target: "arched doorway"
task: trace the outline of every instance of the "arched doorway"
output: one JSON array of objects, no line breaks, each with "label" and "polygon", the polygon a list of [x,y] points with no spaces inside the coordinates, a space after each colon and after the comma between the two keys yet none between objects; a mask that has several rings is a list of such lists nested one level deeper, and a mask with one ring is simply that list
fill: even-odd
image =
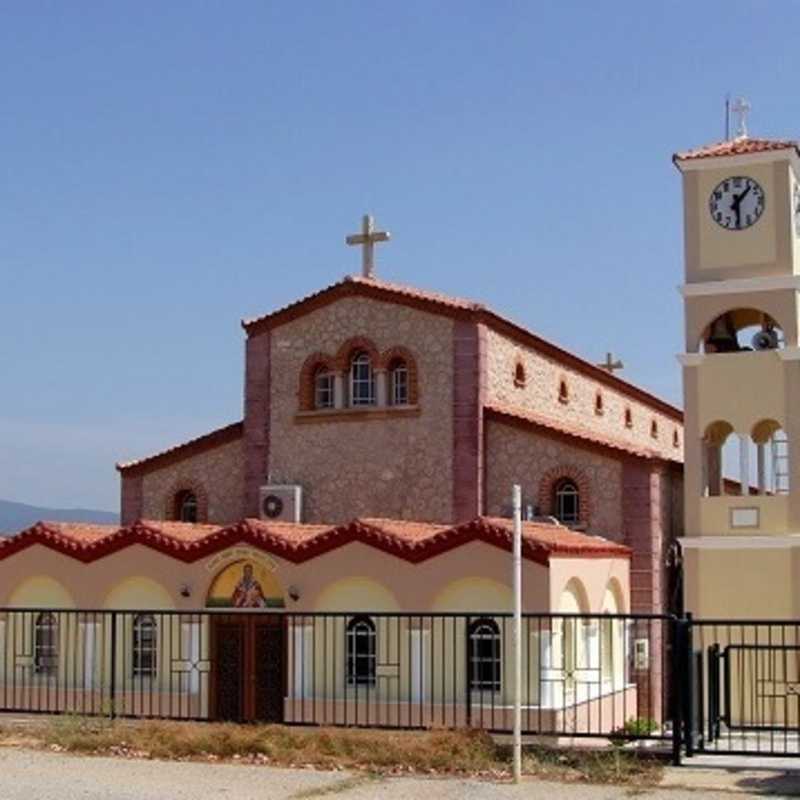
[{"label": "arched doorway", "polygon": [[286,689],[286,628],[282,610],[285,604],[283,587],[274,573],[274,564],[267,558],[254,556],[233,561],[222,568],[212,581],[206,597],[206,606],[211,609],[212,681],[212,708],[217,719],[236,721],[256,721],[279,723],[283,721]]}]

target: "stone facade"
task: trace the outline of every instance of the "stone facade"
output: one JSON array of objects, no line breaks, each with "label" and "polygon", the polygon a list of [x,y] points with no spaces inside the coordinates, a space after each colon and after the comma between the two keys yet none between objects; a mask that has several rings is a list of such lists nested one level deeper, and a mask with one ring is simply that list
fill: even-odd
[{"label": "stone facade", "polygon": [[586,514],[585,530],[589,533],[620,541],[623,533],[622,498],[622,465],[620,459],[561,441],[540,433],[490,420],[487,424],[486,467],[486,498],[487,514],[491,516],[508,516],[510,512],[510,487],[517,482],[522,486],[524,508],[529,505],[539,509],[541,514],[551,514],[551,490],[555,481],[562,477],[569,477],[577,483],[581,491],[580,503]]},{"label": "stone facade", "polygon": [[[223,524],[259,514],[259,487],[267,483],[298,484],[303,490],[303,522],[335,525],[362,515],[450,523],[487,515],[508,515],[510,486],[521,483],[525,504],[546,515],[553,514],[554,487],[563,477],[573,480],[580,493],[579,529],[630,545],[634,551],[632,583],[635,610],[657,612],[666,606],[665,552],[681,528],[680,492],[683,437],[681,412],[472,303],[398,289],[375,281],[342,283],[245,326],[247,330],[244,421],[134,465],[122,466],[123,523],[139,517],[170,518],[176,493],[185,488],[195,492],[202,519]],[[352,407],[345,401],[349,359],[356,349],[368,353],[376,373],[377,404]],[[386,371],[398,356],[408,363],[409,395],[402,406],[388,403]],[[321,365],[335,375],[333,408],[314,409],[313,375]]]},{"label": "stone facade", "polygon": [[[199,522],[225,523],[244,517],[244,469],[243,442],[239,439],[168,465],[148,471],[140,478],[142,485],[142,503],[140,513],[135,516],[147,519],[167,519],[171,518],[175,495],[182,490],[189,489],[197,495],[199,503]],[[136,481],[132,478],[123,478],[123,487],[126,480]]]},{"label": "stone facade", "polygon": [[[682,422],[674,416],[659,411],[630,395],[595,380],[589,376],[491,329],[487,333],[486,349],[487,373],[487,403],[532,410],[555,421],[578,426],[635,447],[651,450],[668,460],[683,460],[683,439]],[[631,409],[631,426],[626,425],[626,409]],[[562,383],[566,386],[566,397],[559,396]],[[657,435],[653,435],[653,421],[657,427]],[[525,380],[520,380],[520,364]],[[677,432],[678,447],[673,438]],[[598,406],[598,393],[602,399]]]},{"label": "stone facade", "polygon": [[[271,329],[269,396],[261,399],[261,407],[269,407],[269,446],[267,470],[272,482],[302,485],[304,493],[304,521],[336,523],[364,514],[449,522],[453,516],[453,320],[403,305],[359,297],[345,297]],[[377,407],[304,412],[301,408],[300,379],[306,359],[313,353],[327,354],[339,362],[343,344],[360,337],[382,354],[400,345],[415,358],[418,404],[407,408]],[[248,398],[248,411],[259,406],[255,398]]]}]

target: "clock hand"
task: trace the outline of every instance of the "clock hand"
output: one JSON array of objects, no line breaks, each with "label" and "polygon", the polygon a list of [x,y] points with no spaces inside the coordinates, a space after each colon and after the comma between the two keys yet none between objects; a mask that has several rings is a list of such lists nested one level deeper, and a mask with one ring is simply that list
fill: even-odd
[{"label": "clock hand", "polygon": [[730,205],[730,210],[734,212],[736,217],[736,228],[740,228],[740,207],[741,199],[743,195],[735,195]]}]

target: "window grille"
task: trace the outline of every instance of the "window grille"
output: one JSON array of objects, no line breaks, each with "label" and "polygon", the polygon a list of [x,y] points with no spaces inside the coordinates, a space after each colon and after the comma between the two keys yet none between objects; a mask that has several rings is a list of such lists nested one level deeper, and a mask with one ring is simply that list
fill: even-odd
[{"label": "window grille", "polygon": [[468,637],[469,683],[470,691],[484,691],[499,692],[501,688],[501,647],[499,626],[494,619],[482,618],[474,622],[470,625]]},{"label": "window grille", "polygon": [[574,482],[570,480],[562,480],[557,484],[555,492],[555,516],[564,524],[569,525],[578,523],[580,518],[580,498],[578,488]]},{"label": "window grille", "polygon": [[198,504],[196,496],[193,492],[187,491],[183,491],[178,493],[176,500],[177,512],[176,516],[179,521],[189,523],[196,523],[198,520]]},{"label": "window grille", "polygon": [[372,365],[369,355],[363,352],[359,352],[351,359],[350,382],[350,400],[352,406],[375,405],[375,379]]},{"label": "window grille", "polygon": [[358,616],[351,619],[347,625],[346,638],[347,684],[351,686],[374,686],[376,677],[376,634],[375,625],[372,619],[365,616]]},{"label": "window grille", "polygon": [[321,368],[316,372],[314,380],[315,400],[315,408],[320,409],[333,408],[335,404],[335,399],[334,386],[335,382],[333,373],[325,368]]},{"label": "window grille", "polygon": [[141,614],[134,617],[133,628],[132,671],[133,677],[155,677],[157,668],[157,628],[155,619],[152,614]]},{"label": "window grille", "polygon": [[41,612],[36,618],[34,629],[34,669],[37,674],[48,675],[54,674],[57,670],[58,662],[58,622],[56,616],[53,612]]},{"label": "window grille", "polygon": [[394,405],[408,405],[409,399],[408,369],[405,362],[399,361],[393,367],[391,371],[391,403]]}]

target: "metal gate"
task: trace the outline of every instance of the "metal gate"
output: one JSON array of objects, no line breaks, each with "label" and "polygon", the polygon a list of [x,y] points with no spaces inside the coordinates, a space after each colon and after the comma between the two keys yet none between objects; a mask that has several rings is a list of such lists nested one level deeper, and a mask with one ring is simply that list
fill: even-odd
[{"label": "metal gate", "polygon": [[800,756],[800,623],[792,621],[762,620],[694,620],[689,617],[677,623],[684,628],[682,703],[686,756],[696,753],[773,756]]}]

